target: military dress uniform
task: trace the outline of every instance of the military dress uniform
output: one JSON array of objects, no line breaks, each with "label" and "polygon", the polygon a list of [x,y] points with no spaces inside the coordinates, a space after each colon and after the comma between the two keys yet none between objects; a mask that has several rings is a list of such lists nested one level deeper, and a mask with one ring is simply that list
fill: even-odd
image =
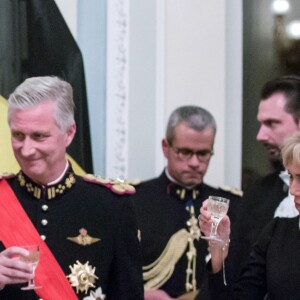
[{"label": "military dress uniform", "polygon": [[[128,197],[118,195],[102,185],[96,184],[88,177],[88,181],[76,175],[70,168],[58,184],[44,187],[33,182],[24,173],[20,172],[14,177],[7,179],[7,181],[41,237],[46,243],[73,287],[79,299],[96,299],[100,292],[106,295],[106,300],[126,300],[143,300],[143,286],[141,272],[141,263],[140,246],[137,235],[137,227],[132,204]],[[0,299],[19,300],[39,299],[33,291],[20,291],[20,285],[7,285],[0,293]],[[89,280],[82,282],[78,281],[79,275],[86,271],[84,278]]]},{"label": "military dress uniform", "polygon": [[206,257],[208,253],[207,246],[207,241],[200,239],[200,230],[198,226],[198,218],[202,202],[211,195],[215,195],[225,197],[231,199],[229,210],[229,215],[235,218],[234,214],[240,197],[231,193],[218,189],[212,187],[203,183],[190,190],[181,187],[169,180],[164,171],[159,177],[143,183],[137,187],[137,191],[133,198],[138,220],[138,225],[141,232],[141,239],[143,263],[143,267],[144,285],[145,289],[161,289],[167,292],[170,296],[175,298],[186,293],[200,288],[205,276]]}]

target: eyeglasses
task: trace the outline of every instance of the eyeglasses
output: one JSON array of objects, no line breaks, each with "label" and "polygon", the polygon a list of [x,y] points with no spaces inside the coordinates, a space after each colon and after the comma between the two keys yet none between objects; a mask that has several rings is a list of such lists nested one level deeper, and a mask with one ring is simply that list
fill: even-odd
[{"label": "eyeglasses", "polygon": [[193,155],[197,155],[196,156],[199,162],[208,162],[211,157],[214,153],[213,150],[203,150],[195,151],[185,148],[177,148],[173,146],[171,146],[171,147],[177,155],[178,158],[183,161],[186,161],[192,158]]}]

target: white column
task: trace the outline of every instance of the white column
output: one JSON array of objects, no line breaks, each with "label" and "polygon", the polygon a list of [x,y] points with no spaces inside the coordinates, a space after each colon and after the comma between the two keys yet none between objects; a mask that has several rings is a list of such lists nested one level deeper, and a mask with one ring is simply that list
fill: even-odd
[{"label": "white column", "polygon": [[129,87],[128,77],[129,67],[129,0],[109,0],[107,4],[108,11],[107,12],[107,90],[106,113],[107,122],[106,123],[106,176],[114,178],[126,178],[128,171],[128,109]]}]

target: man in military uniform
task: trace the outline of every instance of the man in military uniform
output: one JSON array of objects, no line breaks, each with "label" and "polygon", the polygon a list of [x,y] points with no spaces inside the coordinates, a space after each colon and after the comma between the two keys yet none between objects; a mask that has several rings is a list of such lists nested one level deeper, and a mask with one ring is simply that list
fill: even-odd
[{"label": "man in military uniform", "polygon": [[143,272],[145,292],[145,300],[177,299],[180,295],[182,299],[195,299],[198,290],[200,287],[199,300],[202,296],[201,285],[205,276],[205,269],[207,250],[207,243],[200,239],[200,231],[197,223],[197,219],[202,202],[211,195],[221,196],[231,199],[229,214],[233,216],[239,196],[212,187],[202,182],[212,156],[216,130],[216,124],[212,115],[204,109],[196,106],[183,106],[175,110],[171,115],[167,126],[166,137],[162,142],[163,153],[167,160],[167,166],[159,177],[143,183],[137,188],[137,192],[133,197],[137,214],[138,224],[141,231],[141,239],[143,262]]},{"label": "man in military uniform", "polygon": [[[143,285],[142,281],[140,247],[137,235],[137,227],[132,206],[127,196],[121,196],[112,192],[132,193],[132,190],[120,189],[115,182],[106,181],[94,176],[80,177],[74,174],[71,164],[66,160],[66,149],[72,141],[76,131],[72,90],[70,84],[56,77],[34,77],[26,80],[9,96],[8,117],[14,154],[21,168],[17,176],[3,175],[0,182],[0,211],[1,224],[0,235],[3,249],[0,255],[0,299],[28,300],[41,298],[45,300],[97,299],[118,300],[143,300]],[[15,257],[29,255],[21,246],[36,243],[40,248],[40,259],[35,272],[35,282],[41,288],[30,291],[21,290],[20,287],[33,278],[33,265]]]}]

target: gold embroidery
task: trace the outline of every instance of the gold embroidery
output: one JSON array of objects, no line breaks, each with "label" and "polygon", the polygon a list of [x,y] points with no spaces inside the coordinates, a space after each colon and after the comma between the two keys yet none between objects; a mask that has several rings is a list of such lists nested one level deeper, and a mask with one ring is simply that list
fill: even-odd
[{"label": "gold embroidery", "polygon": [[[46,191],[46,195],[48,200],[54,199],[57,195],[59,195],[63,194],[66,190],[71,188],[72,186],[76,181],[75,177],[73,173],[70,173],[63,183],[60,183],[56,186],[45,187]],[[42,187],[38,185],[36,185],[32,182],[29,181],[27,182],[25,177],[22,172],[18,172],[18,179],[20,186],[25,187],[29,193],[33,194],[33,196],[37,199],[41,199],[42,195]]]},{"label": "gold embroidery", "polygon": [[181,257],[184,253],[187,247],[189,238],[189,232],[185,229],[181,229],[172,236],[169,241],[159,258],[151,264],[143,267],[143,278],[145,282],[144,286],[145,290],[158,289],[172,276],[176,264]]},{"label": "gold embroidery", "polygon": [[[185,200],[187,191],[186,188],[177,188],[176,190],[176,194],[178,195],[181,200]],[[192,199],[195,200],[196,200],[199,194],[199,191],[195,189],[193,189],[192,192]]]},{"label": "gold embroidery", "polygon": [[111,179],[104,178],[100,176],[96,176],[92,174],[87,174],[82,178],[86,181],[91,182],[102,185],[110,189],[115,193],[123,195],[124,194],[134,194],[136,191],[134,185],[138,185],[141,181],[139,179],[131,180]]},{"label": "gold embroidery", "polygon": [[80,234],[78,236],[74,237],[67,237],[67,239],[77,244],[84,246],[90,245],[102,240],[100,238],[96,238],[89,236],[86,229],[82,228],[79,231]]}]

